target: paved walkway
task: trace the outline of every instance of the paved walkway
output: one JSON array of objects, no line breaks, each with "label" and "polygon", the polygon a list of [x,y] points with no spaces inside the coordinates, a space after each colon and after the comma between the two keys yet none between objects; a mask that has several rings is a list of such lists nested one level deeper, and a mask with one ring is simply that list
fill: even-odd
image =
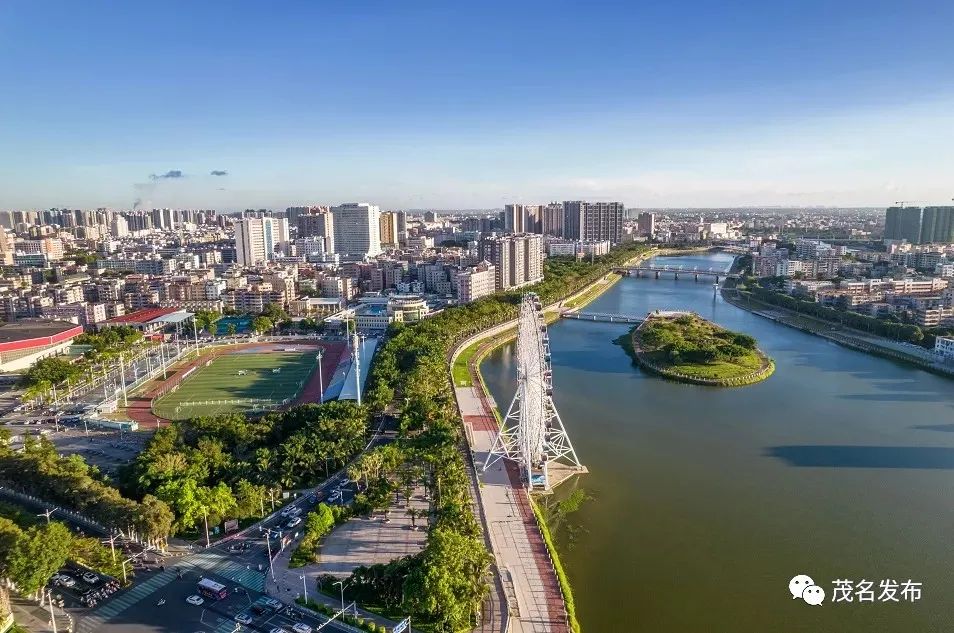
[{"label": "paved walkway", "polygon": [[[481,475],[482,484],[480,491],[501,578],[510,603],[511,614],[510,629],[513,633],[535,633],[568,632],[563,597],[544,542],[529,504],[528,494],[521,484],[519,474],[514,466],[500,462]],[[482,392],[472,387],[456,388],[457,400],[463,414],[477,465],[481,468],[492,445],[497,429],[491,408],[494,404],[481,398]]]},{"label": "paved walkway", "polygon": [[[416,554],[422,550],[426,544],[427,534],[426,530],[427,518],[416,518],[415,523],[422,529],[412,530],[412,521],[402,500],[401,504],[390,509],[388,522],[384,523],[384,512],[377,512],[371,519],[355,518],[334,529],[322,542],[319,563],[302,568],[316,575],[329,574],[346,577],[358,566],[389,562],[395,559]],[[412,495],[411,506],[415,511],[426,512],[429,504],[422,499],[423,488],[418,488]]]},{"label": "paved walkway", "polygon": [[[319,575],[316,565],[310,565],[302,568],[288,569],[289,560],[297,545],[297,541],[292,543],[275,557],[272,564],[275,576],[273,580],[271,573],[266,572],[265,593],[290,604],[298,597],[303,596],[306,586],[308,599],[335,609],[341,609],[341,598],[332,597],[318,591],[316,582]],[[366,620],[372,620],[390,630],[395,626],[395,622],[359,608],[358,615]]]},{"label": "paved walkway", "polygon": [[[42,607],[36,602],[11,593],[10,597],[11,609],[14,615],[14,621],[22,627],[34,633],[45,633],[54,631],[51,623],[49,606]],[[59,608],[53,607],[56,615],[56,632],[61,633],[72,630],[73,626],[73,618]]]}]

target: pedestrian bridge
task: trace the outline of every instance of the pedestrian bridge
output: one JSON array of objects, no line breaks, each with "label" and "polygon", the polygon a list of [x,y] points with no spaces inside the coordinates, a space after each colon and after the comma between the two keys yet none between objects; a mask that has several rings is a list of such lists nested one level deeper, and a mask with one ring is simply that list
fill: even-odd
[{"label": "pedestrian bridge", "polygon": [[639,324],[644,321],[644,317],[640,316],[614,313],[583,312],[562,312],[561,318],[587,321],[630,324]]},{"label": "pedestrian bridge", "polygon": [[644,266],[614,268],[614,272],[629,276],[642,277],[654,276],[657,280],[663,275],[672,275],[677,281],[682,276],[692,276],[696,282],[700,277],[705,278],[714,278],[715,283],[719,283],[722,279],[733,278],[738,278],[737,274],[711,268],[706,269],[697,267],[692,268],[681,266],[655,266],[644,265]]}]

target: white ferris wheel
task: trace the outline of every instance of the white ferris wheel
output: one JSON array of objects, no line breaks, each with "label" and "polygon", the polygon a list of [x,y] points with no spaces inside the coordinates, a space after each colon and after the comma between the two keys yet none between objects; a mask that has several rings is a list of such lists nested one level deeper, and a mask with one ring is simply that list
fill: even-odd
[{"label": "white ferris wheel", "polygon": [[549,340],[539,297],[533,293],[526,293],[521,303],[517,340],[517,389],[504,420],[483,467],[484,471],[503,458],[518,463],[525,484],[531,488],[550,489],[549,464],[560,460],[576,468],[582,468],[553,401],[552,373]]}]

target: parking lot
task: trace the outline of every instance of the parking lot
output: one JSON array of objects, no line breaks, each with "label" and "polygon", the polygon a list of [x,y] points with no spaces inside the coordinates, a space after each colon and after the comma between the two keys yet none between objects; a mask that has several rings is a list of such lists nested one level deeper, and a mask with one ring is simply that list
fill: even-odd
[{"label": "parking lot", "polygon": [[73,563],[68,563],[48,581],[48,587],[51,591],[55,604],[61,607],[70,608],[80,608],[93,606],[106,601],[120,588],[117,580],[94,572]]},{"label": "parking lot", "polygon": [[152,431],[139,431],[132,433],[115,430],[106,430],[91,428],[86,429],[82,422],[60,423],[45,422],[40,424],[27,424],[11,423],[4,426],[13,436],[42,435],[56,447],[58,453],[65,455],[77,454],[83,457],[88,464],[96,466],[107,475],[114,475],[119,467],[132,461],[141,451],[152,435]]}]

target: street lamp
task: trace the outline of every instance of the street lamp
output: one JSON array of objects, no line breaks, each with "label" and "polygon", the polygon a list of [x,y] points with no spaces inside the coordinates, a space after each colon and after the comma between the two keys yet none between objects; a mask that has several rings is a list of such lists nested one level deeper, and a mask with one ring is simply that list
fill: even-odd
[{"label": "street lamp", "polygon": [[126,570],[126,563],[130,562],[141,556],[143,556],[150,551],[154,549],[152,546],[146,546],[143,551],[139,553],[134,555],[129,558],[122,561],[122,566],[124,585],[128,582]]},{"label": "street lamp", "polygon": [[[57,633],[55,618],[55,614],[53,608],[53,601],[52,590],[47,590],[48,598],[48,604],[50,612],[50,619],[52,627],[53,633]],[[41,598],[42,596],[42,589],[41,591]]]},{"label": "street lamp", "polygon": [[341,611],[344,612],[344,596],[343,592],[345,584],[349,581],[343,580],[332,583],[340,586],[341,596]]},{"label": "street lamp", "polygon": [[210,542],[208,526],[207,515],[207,509],[203,506],[203,512],[205,528],[206,544],[206,548],[210,547]]},{"label": "street lamp", "polygon": [[48,526],[49,524],[51,515],[59,508],[51,508],[35,516],[45,516],[47,521]]},{"label": "street lamp", "polygon": [[110,544],[112,559],[114,565],[116,561],[115,544],[115,540],[118,538],[119,534],[114,533],[111,537],[100,542],[104,543],[108,542]]},{"label": "street lamp", "polygon": [[304,596],[304,600],[307,607],[308,600],[307,591],[306,576],[304,575],[300,575],[300,577],[303,583]]},{"label": "street lamp", "polygon": [[[273,583],[276,582],[273,565],[273,560],[271,552],[270,543],[270,539],[273,531],[274,531],[280,539],[281,533],[280,531],[271,530],[273,529],[266,527],[264,529],[266,540],[268,555],[269,563],[269,567]],[[263,528],[260,527],[261,531]]]},{"label": "street lamp", "polygon": [[319,348],[317,356],[318,365],[319,381],[319,386],[320,392],[319,403],[323,403],[323,381],[322,366],[323,348]]}]

